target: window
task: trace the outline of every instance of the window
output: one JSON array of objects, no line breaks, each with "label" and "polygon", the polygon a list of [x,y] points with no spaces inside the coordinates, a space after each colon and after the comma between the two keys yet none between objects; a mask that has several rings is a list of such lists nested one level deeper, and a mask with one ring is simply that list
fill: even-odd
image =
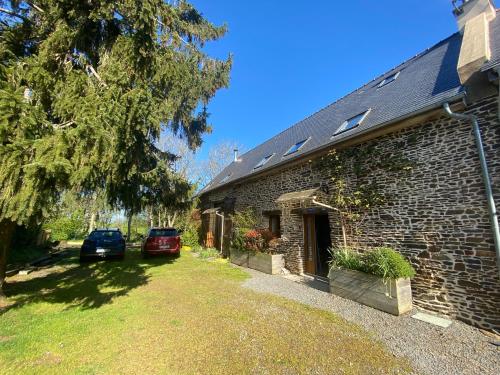
[{"label": "window", "polygon": [[398,77],[400,73],[401,72],[398,72],[386,77],[383,81],[382,80],[378,86],[378,88],[382,87],[396,80]]},{"label": "window", "polygon": [[283,155],[286,156],[292,154],[299,151],[309,139],[305,139],[297,143],[290,147],[290,149]]},{"label": "window", "polygon": [[121,233],[118,231],[107,231],[101,230],[97,231],[92,231],[88,238],[92,240],[112,239],[116,239],[121,238]]},{"label": "window", "polygon": [[258,169],[264,166],[274,155],[274,154],[267,156],[260,161],[254,168],[254,169]]},{"label": "window", "polygon": [[337,131],[336,131],[334,135],[336,135],[354,128],[361,124],[371,110],[368,110],[349,119],[345,121]]},{"label": "window", "polygon": [[231,174],[229,174],[223,178],[219,183],[220,184],[222,184],[228,181],[231,176]]},{"label": "window", "polygon": [[279,238],[281,236],[280,223],[280,216],[278,215],[270,215],[269,218],[269,230],[274,236]]},{"label": "window", "polygon": [[174,229],[151,229],[149,235],[149,237],[175,237],[179,235],[177,231]]}]

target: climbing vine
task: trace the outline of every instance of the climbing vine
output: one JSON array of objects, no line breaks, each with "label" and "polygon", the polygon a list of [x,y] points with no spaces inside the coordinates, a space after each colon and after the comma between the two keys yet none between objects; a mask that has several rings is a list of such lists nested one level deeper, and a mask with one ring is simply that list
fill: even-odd
[{"label": "climbing vine", "polygon": [[366,145],[340,150],[332,150],[317,161],[316,166],[322,170],[328,177],[328,191],[329,203],[338,213],[342,230],[344,246],[348,246],[348,238],[359,233],[359,228],[369,213],[375,208],[388,203],[391,197],[375,177],[381,172],[394,174],[394,178],[401,177],[401,173],[408,174],[413,170],[415,164],[400,151],[404,144],[396,144],[395,150],[389,153],[385,150],[380,150],[374,145]]}]

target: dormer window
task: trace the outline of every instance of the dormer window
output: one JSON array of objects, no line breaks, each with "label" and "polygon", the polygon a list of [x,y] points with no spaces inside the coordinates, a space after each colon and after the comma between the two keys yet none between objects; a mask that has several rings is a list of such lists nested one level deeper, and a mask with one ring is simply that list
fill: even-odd
[{"label": "dormer window", "polygon": [[370,109],[351,118],[345,121],[341,126],[335,133],[334,136],[346,131],[350,130],[360,125],[364,120],[371,110],[372,109]]},{"label": "dormer window", "polygon": [[398,72],[393,74],[387,77],[382,81],[380,83],[378,86],[378,88],[380,88],[396,80],[400,74],[401,73],[400,71]]},{"label": "dormer window", "polygon": [[306,143],[309,139],[310,138],[298,142],[292,146],[290,148],[284,155],[285,156],[298,152]]},{"label": "dormer window", "polygon": [[263,158],[254,168],[254,170],[257,169],[261,168],[276,154],[272,154]]}]

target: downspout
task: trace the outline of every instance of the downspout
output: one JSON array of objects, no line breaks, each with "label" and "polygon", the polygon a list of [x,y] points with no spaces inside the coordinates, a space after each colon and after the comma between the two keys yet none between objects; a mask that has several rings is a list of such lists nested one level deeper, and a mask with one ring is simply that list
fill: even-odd
[{"label": "downspout", "polygon": [[325,208],[339,212],[341,225],[342,233],[343,237],[344,247],[347,247],[347,237],[345,227],[341,213],[342,212],[338,209],[329,205],[319,202],[315,199],[318,197],[314,196],[312,200],[312,203]]},{"label": "downspout", "polygon": [[451,117],[457,119],[471,122],[473,129],[476,145],[480,160],[483,182],[485,186],[486,195],[492,229],[494,240],[497,264],[499,276],[500,276],[500,230],[498,220],[498,215],[494,199],[488,167],[484,151],[481,133],[478,121],[476,116],[456,113],[452,112],[448,102],[443,105],[443,106],[447,114]]},{"label": "downspout", "polygon": [[221,241],[220,250],[221,256],[223,252],[223,248],[224,232],[224,215],[219,213],[220,212],[216,211],[215,214],[221,218]]},{"label": "downspout", "polygon": [[499,121],[500,121],[500,67],[499,65],[496,69],[497,74],[498,78],[498,88],[499,92],[498,99],[498,109],[497,113]]}]

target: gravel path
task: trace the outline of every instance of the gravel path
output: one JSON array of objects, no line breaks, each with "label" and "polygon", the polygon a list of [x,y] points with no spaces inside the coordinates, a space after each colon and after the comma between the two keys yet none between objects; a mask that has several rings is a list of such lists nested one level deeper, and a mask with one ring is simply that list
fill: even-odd
[{"label": "gravel path", "polygon": [[318,308],[334,312],[349,321],[357,324],[371,332],[390,348],[394,355],[407,357],[412,363],[415,369],[423,374],[448,374],[452,375],[465,374],[477,375],[500,374],[500,349],[490,343],[493,339],[484,335],[478,330],[455,320],[452,325],[445,329],[414,319],[409,316],[396,317],[293,281],[282,276],[273,276],[244,268],[253,277],[245,282],[243,286],[259,292],[270,293],[303,303]]}]

